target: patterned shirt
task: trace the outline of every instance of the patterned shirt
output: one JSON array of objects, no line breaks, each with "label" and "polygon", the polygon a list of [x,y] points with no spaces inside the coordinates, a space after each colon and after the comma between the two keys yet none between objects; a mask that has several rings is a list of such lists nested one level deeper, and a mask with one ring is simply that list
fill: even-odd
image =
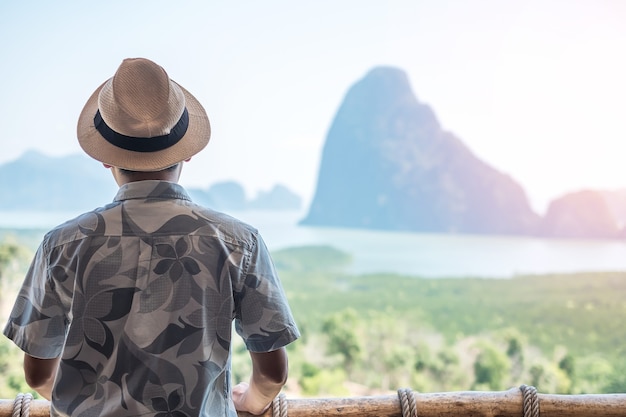
[{"label": "patterned shirt", "polygon": [[62,356],[52,393],[51,416],[236,416],[231,397],[230,364],[231,335],[233,326],[251,352],[267,352],[283,347],[298,338],[299,334],[266,246],[256,229],[231,217],[194,204],[180,184],[162,181],[139,181],[122,186],[112,203],[64,223],[46,234],[32,262],[3,334],[31,356],[47,359]]}]

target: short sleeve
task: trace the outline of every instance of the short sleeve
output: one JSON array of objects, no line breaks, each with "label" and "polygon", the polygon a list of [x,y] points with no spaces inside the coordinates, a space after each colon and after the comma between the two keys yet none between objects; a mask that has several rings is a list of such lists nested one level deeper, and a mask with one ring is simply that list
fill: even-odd
[{"label": "short sleeve", "polygon": [[3,334],[13,341],[18,347],[31,356],[43,359],[51,359],[60,356],[64,345],[66,328],[66,317],[58,297],[54,290],[54,285],[48,278],[48,264],[44,249],[43,243],[37,251],[18,294]]},{"label": "short sleeve", "polygon": [[244,274],[234,288],[235,308],[235,328],[237,332],[243,339],[248,349],[254,352],[269,352],[280,348],[296,340],[300,335],[294,320],[283,289],[267,248],[260,235],[256,235],[256,243],[250,253],[248,265],[244,270]]}]

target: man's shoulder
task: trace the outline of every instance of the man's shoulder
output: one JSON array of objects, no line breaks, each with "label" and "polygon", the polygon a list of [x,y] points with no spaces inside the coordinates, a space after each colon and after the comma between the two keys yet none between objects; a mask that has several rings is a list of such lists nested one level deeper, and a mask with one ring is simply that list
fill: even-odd
[{"label": "man's shoulder", "polygon": [[49,246],[55,246],[79,239],[86,235],[86,230],[94,230],[98,229],[98,225],[103,213],[119,205],[118,203],[111,203],[104,206],[96,208],[90,211],[82,213],[50,229],[44,236],[43,242]]},{"label": "man's shoulder", "polygon": [[250,224],[226,213],[218,211],[205,207],[199,205],[193,204],[194,208],[193,212],[205,221],[206,221],[208,226],[218,231],[220,235],[222,235],[236,242],[244,241],[249,242],[256,239],[258,235],[258,229]]}]

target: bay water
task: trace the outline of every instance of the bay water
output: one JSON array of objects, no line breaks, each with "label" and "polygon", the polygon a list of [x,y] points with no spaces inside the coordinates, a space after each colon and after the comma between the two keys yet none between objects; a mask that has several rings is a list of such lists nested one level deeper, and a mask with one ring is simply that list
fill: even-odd
[{"label": "bay water", "polygon": [[[269,249],[273,251],[289,247],[312,245],[328,245],[349,253],[353,260],[348,268],[349,272],[360,274],[385,272],[433,278],[458,277],[509,278],[517,275],[555,273],[626,271],[626,241],[616,240],[551,239],[524,237],[395,232],[304,226],[297,224],[306,214],[302,211],[242,211],[228,213],[259,229]],[[40,229],[44,231],[78,214],[69,212],[0,212],[0,228]]]}]

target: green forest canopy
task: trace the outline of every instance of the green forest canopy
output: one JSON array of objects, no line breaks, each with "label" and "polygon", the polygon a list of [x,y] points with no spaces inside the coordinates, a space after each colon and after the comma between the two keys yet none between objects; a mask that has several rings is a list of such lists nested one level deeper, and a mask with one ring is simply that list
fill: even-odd
[{"label": "green forest canopy", "polygon": [[[534,385],[542,393],[587,393],[626,392],[625,328],[621,323],[626,315],[626,272],[610,272],[557,275],[523,276],[510,279],[488,279],[470,278],[430,279],[392,274],[353,275],[343,271],[351,256],[327,245],[284,249],[272,254],[303,337],[290,346],[290,392],[303,396],[366,395],[392,391],[406,385],[423,392],[470,390],[501,390],[522,384]],[[5,236],[0,244],[0,307],[6,317],[34,249],[23,241],[29,236]],[[4,336],[0,341],[0,398],[9,398],[28,389],[23,380],[19,350]],[[247,379],[250,368],[244,345],[237,339],[234,346],[234,382]]]}]

